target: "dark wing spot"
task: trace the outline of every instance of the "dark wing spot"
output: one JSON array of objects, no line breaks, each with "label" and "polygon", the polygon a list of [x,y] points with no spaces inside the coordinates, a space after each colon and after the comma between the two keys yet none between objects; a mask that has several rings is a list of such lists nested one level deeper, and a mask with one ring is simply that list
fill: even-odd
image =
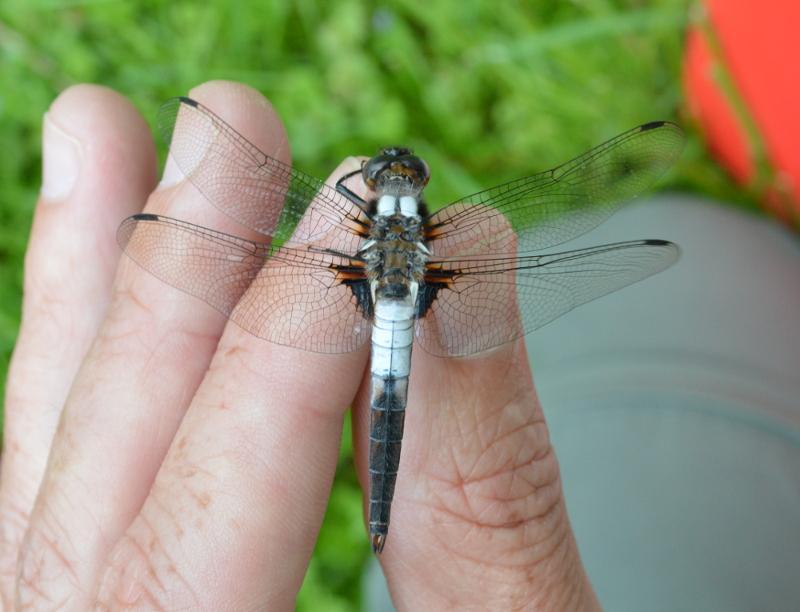
[{"label": "dark wing spot", "polygon": [[662,120],[657,121],[653,121],[643,124],[640,128],[641,131],[646,131],[664,126],[666,122]]}]

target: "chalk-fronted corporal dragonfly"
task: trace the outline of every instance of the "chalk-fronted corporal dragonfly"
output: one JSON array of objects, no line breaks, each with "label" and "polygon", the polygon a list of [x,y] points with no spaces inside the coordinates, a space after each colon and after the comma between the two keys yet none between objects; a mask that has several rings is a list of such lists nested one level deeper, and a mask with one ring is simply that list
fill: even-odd
[{"label": "chalk-fronted corporal dragonfly", "polygon": [[[674,243],[655,239],[637,240],[547,254],[535,252],[563,243],[592,229],[649,186],[675,162],[683,146],[683,132],[673,123],[658,121],[636,127],[559,166],[461,198],[431,214],[420,197],[430,175],[427,164],[405,147],[386,148],[332,187],[265,154],[205,106],[188,98],[175,98],[163,107],[158,118],[176,164],[213,205],[240,223],[264,236],[263,241],[252,241],[173,218],[151,214],[134,215],[120,224],[119,242],[130,257],[161,280],[208,303],[250,333],[273,342],[319,353],[352,352],[371,339],[371,393],[369,529],[373,550],[380,553],[385,543],[400,456],[412,344],[441,357],[460,357],[492,349],[540,327],[576,307],[663,270],[676,261],[680,252]],[[361,198],[347,186],[350,179],[363,181],[371,197]]]}]

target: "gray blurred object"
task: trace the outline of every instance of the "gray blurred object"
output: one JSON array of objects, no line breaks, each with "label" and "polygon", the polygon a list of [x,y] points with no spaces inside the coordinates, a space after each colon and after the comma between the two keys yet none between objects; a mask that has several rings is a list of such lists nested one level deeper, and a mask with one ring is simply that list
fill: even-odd
[{"label": "gray blurred object", "polygon": [[[705,611],[800,610],[800,242],[774,223],[702,200],[675,196],[635,204],[564,249],[638,238],[666,238],[682,247],[682,260],[668,271],[576,310],[527,338],[537,388],[560,463],[569,513],[586,569],[605,609],[619,611]],[[392,610],[379,567],[374,563],[365,579],[365,606],[371,612]]]}]

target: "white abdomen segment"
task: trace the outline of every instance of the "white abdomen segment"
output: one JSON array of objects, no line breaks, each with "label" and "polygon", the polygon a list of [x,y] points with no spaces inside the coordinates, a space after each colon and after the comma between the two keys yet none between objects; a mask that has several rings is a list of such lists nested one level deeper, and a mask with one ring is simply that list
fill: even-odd
[{"label": "white abdomen segment", "polygon": [[409,297],[403,300],[376,300],[372,336],[371,372],[374,376],[402,378],[409,376],[411,351],[414,329],[414,304]]}]

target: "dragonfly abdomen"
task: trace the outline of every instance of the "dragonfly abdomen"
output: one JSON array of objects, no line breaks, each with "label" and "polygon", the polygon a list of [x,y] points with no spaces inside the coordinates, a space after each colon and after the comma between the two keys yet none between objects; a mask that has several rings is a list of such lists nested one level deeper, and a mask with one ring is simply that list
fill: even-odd
[{"label": "dragonfly abdomen", "polygon": [[383,549],[390,519],[390,511],[400,458],[414,327],[414,306],[412,296],[408,295],[402,299],[377,299],[372,334],[371,372],[372,376],[369,471],[370,478],[369,501],[369,527],[373,550],[378,553]]}]

